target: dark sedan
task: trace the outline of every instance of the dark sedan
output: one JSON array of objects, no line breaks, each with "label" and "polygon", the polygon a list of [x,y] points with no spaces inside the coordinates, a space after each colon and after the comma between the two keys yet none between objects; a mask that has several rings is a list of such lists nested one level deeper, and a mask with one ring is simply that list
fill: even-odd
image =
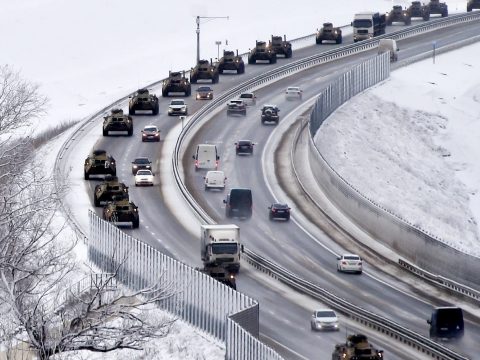
[{"label": "dark sedan", "polygon": [[290,212],[291,208],[285,203],[273,203],[272,205],[268,207],[269,211],[269,219],[271,220],[275,220],[282,219],[288,221],[290,218]]},{"label": "dark sedan", "polygon": [[235,143],[236,149],[236,155],[248,154],[252,155],[253,154],[254,144],[251,140],[239,140],[239,141]]},{"label": "dark sedan", "polygon": [[136,158],[132,163],[132,174],[135,175],[136,175],[137,171],[143,169],[151,170],[151,163],[149,159],[145,157],[140,157],[142,158]]}]

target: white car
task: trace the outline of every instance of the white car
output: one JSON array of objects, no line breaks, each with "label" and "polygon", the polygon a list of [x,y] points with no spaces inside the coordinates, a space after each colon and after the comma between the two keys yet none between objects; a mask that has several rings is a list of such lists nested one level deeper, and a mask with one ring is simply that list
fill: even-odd
[{"label": "white car", "polygon": [[296,87],[288,87],[285,92],[286,98],[289,99],[302,99],[302,94],[303,92],[300,88],[295,86]]},{"label": "white car", "polygon": [[352,272],[356,273],[361,274],[363,270],[363,266],[361,257],[355,254],[344,254],[339,257],[337,257],[337,271],[346,272]]},{"label": "white car", "polygon": [[227,179],[223,171],[207,171],[205,178],[204,176],[205,182],[205,190],[213,189],[217,189],[224,190],[225,188],[225,180]]},{"label": "white car", "polygon": [[256,105],[256,95],[252,92],[248,92],[240,94],[239,99],[243,100],[246,106],[252,106]]},{"label": "white car", "polygon": [[187,115],[188,113],[188,109],[187,104],[186,104],[184,99],[172,99],[168,108],[168,115]]},{"label": "white car", "polygon": [[143,186],[141,185],[153,186],[154,184],[154,177],[153,173],[149,170],[143,169],[145,170],[139,170],[136,172],[135,179],[135,186]]},{"label": "white car", "polygon": [[337,316],[335,312],[331,309],[318,309],[313,312],[311,319],[311,329],[317,331],[324,330],[328,330],[339,331],[339,321]]}]

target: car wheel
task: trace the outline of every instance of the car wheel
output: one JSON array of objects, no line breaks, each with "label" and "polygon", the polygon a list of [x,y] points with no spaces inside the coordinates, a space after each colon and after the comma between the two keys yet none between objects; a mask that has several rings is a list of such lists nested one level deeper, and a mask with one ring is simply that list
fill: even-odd
[{"label": "car wheel", "polygon": [[138,185],[136,182],[135,184],[136,188]]}]

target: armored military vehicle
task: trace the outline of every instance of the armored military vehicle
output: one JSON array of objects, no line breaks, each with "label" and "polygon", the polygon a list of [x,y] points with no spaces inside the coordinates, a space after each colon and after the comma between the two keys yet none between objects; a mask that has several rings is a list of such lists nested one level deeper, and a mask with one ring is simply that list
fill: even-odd
[{"label": "armored military vehicle", "polygon": [[292,47],[291,42],[290,42],[286,40],[286,35],[283,36],[283,38],[280,36],[276,36],[272,35],[271,38],[271,45],[276,55],[284,55],[285,58],[291,58],[292,56]]},{"label": "armored military vehicle", "polygon": [[90,175],[111,175],[116,176],[116,164],[115,159],[111,156],[104,150],[99,149],[97,150],[93,150],[91,154],[85,159],[84,168],[84,179],[87,180],[89,179]]},{"label": "armored military vehicle", "polygon": [[428,8],[419,1],[412,1],[411,5],[407,8],[407,13],[410,18],[421,18],[427,22],[430,18],[430,13]]},{"label": "armored military vehicle", "polygon": [[218,67],[219,74],[223,74],[224,70],[232,70],[237,71],[237,74],[243,74],[245,70],[244,62],[242,57],[238,55],[238,49],[235,54],[233,51],[223,50],[223,57],[219,60]]},{"label": "armored military vehicle", "polygon": [[402,6],[398,5],[394,5],[392,9],[387,15],[387,25],[391,26],[393,22],[402,22],[406,25],[410,25],[411,23],[411,18],[406,10],[403,9]]},{"label": "armored military vehicle", "polygon": [[94,203],[95,207],[101,206],[101,203],[104,202],[112,201],[115,199],[129,199],[128,188],[124,183],[119,182],[117,177],[109,175],[105,177],[104,182],[95,186],[93,198]]},{"label": "armored military vehicle", "polygon": [[316,44],[322,44],[323,40],[330,41],[335,41],[336,44],[341,44],[342,42],[342,31],[340,27],[334,27],[332,23],[326,22],[328,23],[324,23],[322,28],[316,32]]},{"label": "armored military vehicle", "polygon": [[263,125],[267,122],[275,122],[275,124],[278,124],[279,120],[279,114],[278,116],[279,111],[280,111],[276,105],[264,105],[262,109],[261,110],[261,121]]},{"label": "armored military vehicle", "polygon": [[448,6],[446,3],[442,3],[438,0],[430,0],[430,2],[425,6],[428,10],[430,15],[435,14],[440,14],[442,18],[443,17],[447,17],[448,15]]},{"label": "armored military vehicle", "polygon": [[268,60],[270,64],[276,63],[277,60],[276,55],[271,45],[263,41],[256,41],[256,45],[255,48],[251,49],[248,56],[248,64],[255,64],[257,60]]},{"label": "armored military vehicle", "polygon": [[115,223],[128,222],[132,222],[132,228],[139,228],[139,218],[138,207],[132,202],[127,199],[123,199],[119,200],[115,199],[114,201],[109,202],[104,206],[103,211],[103,219],[107,221]]},{"label": "armored military vehicle", "polygon": [[354,335],[348,335],[346,343],[343,343],[335,345],[335,349],[332,354],[332,360],[383,360],[383,350],[378,350],[369,343],[368,339],[365,335],[361,334]]},{"label": "armored military vehicle", "polygon": [[104,117],[103,126],[103,136],[108,136],[110,131],[126,131],[128,136],[132,136],[133,132],[133,121],[131,116],[124,114],[122,109],[112,109],[110,115]]},{"label": "armored military vehicle", "polygon": [[213,84],[218,83],[219,79],[219,71],[217,65],[212,62],[212,60],[208,61],[209,60],[199,60],[196,66],[190,70],[190,83],[197,83],[198,80],[211,80]]},{"label": "armored military vehicle", "polygon": [[480,0],[469,0],[467,3],[467,12],[470,12],[474,9],[480,9]]},{"label": "armored military vehicle", "polygon": [[165,97],[169,96],[169,93],[185,93],[185,96],[191,96],[191,85],[189,80],[185,76],[185,72],[173,72],[169,71],[169,77],[163,81],[162,88],[162,96]]},{"label": "armored military vehicle", "polygon": [[158,115],[159,111],[159,102],[158,97],[154,94],[150,94],[149,89],[140,89],[129,99],[129,115],[135,115],[136,110],[151,110],[153,115]]}]

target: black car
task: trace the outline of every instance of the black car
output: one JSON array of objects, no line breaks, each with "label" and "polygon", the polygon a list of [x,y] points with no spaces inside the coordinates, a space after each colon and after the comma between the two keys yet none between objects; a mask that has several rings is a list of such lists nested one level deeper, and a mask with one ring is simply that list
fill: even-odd
[{"label": "black car", "polygon": [[232,188],[227,196],[223,201],[225,205],[225,213],[227,218],[237,217],[238,218],[250,218],[252,215],[252,207],[253,203],[252,198],[252,193],[251,189],[243,188]]},{"label": "black car", "polygon": [[254,144],[251,140],[239,140],[239,141],[235,143],[236,149],[236,155],[243,154],[253,154]]},{"label": "black car", "polygon": [[279,116],[278,114],[280,111],[276,105],[264,105],[262,109],[261,110],[261,120],[262,124],[274,122],[276,124],[278,124],[279,120]]},{"label": "black car", "polygon": [[435,339],[439,338],[442,339],[461,338],[464,334],[464,325],[463,312],[461,308],[453,306],[446,307],[436,307],[433,311],[431,317],[427,322],[430,326],[430,337]]},{"label": "black car", "polygon": [[287,221],[290,219],[290,210],[291,208],[285,203],[273,203],[272,205],[268,207],[269,211],[269,219],[272,220],[283,219]]},{"label": "black car", "polygon": [[151,170],[151,163],[149,159],[145,157],[140,157],[142,158],[136,158],[132,163],[132,174],[136,176],[136,172],[141,169],[146,169]]}]

